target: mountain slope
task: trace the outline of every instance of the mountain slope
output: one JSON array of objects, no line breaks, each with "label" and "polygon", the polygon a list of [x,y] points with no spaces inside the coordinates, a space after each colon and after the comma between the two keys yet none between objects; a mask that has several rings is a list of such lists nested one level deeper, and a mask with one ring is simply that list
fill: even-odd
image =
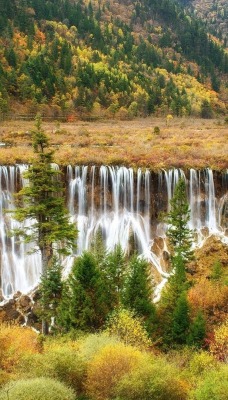
[{"label": "mountain slope", "polygon": [[123,119],[155,113],[171,113],[175,115],[201,115],[209,119],[215,112],[226,112],[226,94],[224,84],[228,70],[228,57],[221,45],[208,36],[201,22],[187,15],[182,7],[172,0],[161,0],[93,2],[61,0],[50,1],[34,0],[13,1],[1,0],[0,36],[0,109],[2,113],[16,110],[21,113],[34,114],[39,110],[46,116],[56,117],[63,114],[68,118],[88,116],[95,118],[99,115],[117,116]]},{"label": "mountain slope", "polygon": [[186,6],[189,11],[193,12],[195,16],[202,19],[206,24],[207,29],[216,36],[220,39],[224,41],[226,47],[228,44],[227,40],[228,34],[228,4],[226,0],[181,0]]}]

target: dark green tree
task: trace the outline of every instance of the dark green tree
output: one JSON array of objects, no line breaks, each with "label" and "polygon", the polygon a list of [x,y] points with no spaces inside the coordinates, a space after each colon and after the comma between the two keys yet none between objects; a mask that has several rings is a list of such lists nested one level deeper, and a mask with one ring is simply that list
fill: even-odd
[{"label": "dark green tree", "polygon": [[45,276],[54,254],[69,254],[75,244],[77,233],[75,226],[69,222],[69,217],[64,205],[64,189],[62,183],[60,170],[53,168],[53,152],[50,148],[48,139],[41,126],[41,119],[38,115],[36,119],[36,128],[33,133],[33,145],[34,151],[37,156],[24,174],[24,178],[29,180],[29,184],[24,186],[17,195],[18,208],[13,212],[15,219],[21,222],[25,222],[24,226],[13,233],[19,234],[26,243],[31,242],[34,244],[34,251],[38,250],[41,254],[42,274]]},{"label": "dark green tree", "polygon": [[190,213],[189,206],[187,200],[186,190],[186,186],[185,182],[182,177],[178,182],[175,189],[173,197],[170,202],[170,211],[167,216],[168,229],[166,234],[169,239],[172,249],[171,248],[172,253],[171,260],[175,268],[175,261],[176,257],[182,257],[184,264],[191,260],[193,257],[193,252],[191,248],[193,239],[191,230],[188,227],[188,223],[190,219]]},{"label": "dark green tree", "polygon": [[180,344],[186,343],[189,326],[189,308],[186,295],[187,286],[186,271],[186,264],[193,259],[192,242],[193,240],[191,231],[187,225],[190,218],[190,213],[186,193],[186,185],[184,179],[180,178],[174,191],[174,195],[170,203],[171,207],[166,219],[168,226],[167,234],[171,247],[171,260],[172,272],[165,288],[162,293],[161,299],[158,312],[159,313],[163,339],[164,344],[170,345],[175,343]]},{"label": "dark green tree", "polygon": [[190,325],[189,335],[188,335],[187,339],[187,343],[192,346],[199,347],[201,347],[204,341],[206,333],[206,323],[205,318],[201,310],[199,310],[196,316]]},{"label": "dark green tree", "polygon": [[11,66],[14,68],[16,68],[17,64],[17,59],[16,54],[13,48],[11,48],[7,51],[6,52],[6,57],[9,64]]},{"label": "dark green tree", "polygon": [[46,271],[41,277],[41,279],[39,287],[39,291],[41,296],[38,302],[39,307],[40,305],[40,310],[39,314],[42,319],[46,321],[50,325],[52,317],[56,318],[57,313],[57,309],[61,300],[63,288],[62,275],[62,270],[61,266],[56,257],[53,257],[49,267]]},{"label": "dark green tree", "polygon": [[58,322],[61,328],[66,331],[73,329],[77,329],[85,331],[92,331],[101,327],[103,324],[108,312],[107,301],[107,289],[101,273],[98,268],[96,260],[92,253],[84,252],[81,257],[77,258],[70,274],[65,284],[64,289],[63,298],[58,311]]},{"label": "dark green tree", "polygon": [[139,316],[143,317],[147,330],[151,333],[154,327],[153,325],[155,321],[155,307],[152,301],[153,284],[149,269],[149,265],[147,261],[134,255],[131,260],[129,267],[128,276],[126,280],[126,285],[123,300],[123,304],[126,308],[134,310]]},{"label": "dark green tree", "polygon": [[17,195],[18,207],[20,202],[20,206],[13,212],[15,219],[22,222],[27,221],[24,227],[18,231],[22,236],[25,242],[34,242],[34,250],[36,244],[41,252],[42,264],[42,272],[45,273],[55,250],[60,254],[68,254],[70,250],[74,247],[77,233],[75,226],[69,222],[69,218],[68,213],[64,205],[64,190],[61,179],[61,172],[53,167],[53,152],[49,146],[49,141],[41,126],[41,119],[38,115],[36,119],[36,129],[33,133],[33,148],[37,156],[22,177],[29,180],[29,184],[24,186]]},{"label": "dark green tree", "polygon": [[181,345],[186,343],[187,336],[189,331],[189,326],[190,322],[189,315],[189,306],[188,304],[186,291],[182,291],[180,295],[177,299],[175,307],[172,314],[172,340],[176,343]]},{"label": "dark green tree", "polygon": [[201,108],[201,117],[205,119],[209,119],[213,118],[213,111],[211,105],[209,101],[205,99],[205,100],[202,101]]},{"label": "dark green tree", "polygon": [[124,287],[127,271],[127,259],[120,245],[117,245],[113,251],[108,253],[103,262],[100,266],[102,270],[103,278],[105,282],[107,291],[109,295],[107,299],[110,311],[112,311],[115,307],[119,307],[122,304]]}]

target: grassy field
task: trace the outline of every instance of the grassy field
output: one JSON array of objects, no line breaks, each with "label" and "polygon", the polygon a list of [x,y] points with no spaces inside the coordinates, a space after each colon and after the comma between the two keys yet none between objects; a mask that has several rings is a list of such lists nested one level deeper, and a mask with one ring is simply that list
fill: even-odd
[{"label": "grassy field", "polygon": [[[55,155],[56,162],[61,165],[76,164],[94,164],[123,165],[135,167],[148,167],[154,170],[164,168],[177,167],[186,168],[201,168],[210,167],[217,170],[223,170],[228,167],[228,126],[223,119],[208,120],[185,118],[173,118],[168,124],[165,118],[148,117],[148,118],[129,121],[121,121],[115,120],[88,122],[78,121],[73,123],[43,122],[43,128],[50,138],[50,142],[56,150]],[[0,147],[0,165],[31,162],[33,155],[31,144],[31,132],[34,127],[34,121],[14,121],[1,122],[0,131],[0,142],[6,144]],[[160,132],[155,133],[154,127],[158,127]]]}]

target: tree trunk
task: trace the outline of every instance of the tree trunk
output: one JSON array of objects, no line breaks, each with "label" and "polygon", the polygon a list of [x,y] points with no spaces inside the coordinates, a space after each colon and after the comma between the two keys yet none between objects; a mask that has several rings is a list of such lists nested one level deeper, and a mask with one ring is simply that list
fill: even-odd
[{"label": "tree trunk", "polygon": [[[48,267],[52,257],[52,249],[51,245],[47,246],[44,246],[40,248],[41,254],[42,269],[42,273],[43,275],[46,274]],[[48,335],[49,333],[49,322],[44,319],[42,319],[42,334],[44,335]]]}]

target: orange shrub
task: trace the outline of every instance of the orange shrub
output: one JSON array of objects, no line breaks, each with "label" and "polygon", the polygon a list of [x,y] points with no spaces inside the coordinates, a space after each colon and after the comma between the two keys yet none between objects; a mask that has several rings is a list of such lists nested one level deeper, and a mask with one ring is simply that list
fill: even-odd
[{"label": "orange shrub", "polygon": [[14,367],[26,353],[35,353],[40,351],[40,345],[38,340],[38,336],[35,332],[28,328],[15,326],[12,327],[4,325],[0,325],[0,364],[1,368],[5,370],[10,372]]},{"label": "orange shrub", "polygon": [[198,308],[208,315],[212,315],[216,313],[217,310],[226,309],[228,302],[228,287],[221,284],[212,282],[207,279],[202,279],[197,283],[190,289],[188,295],[188,299],[192,307],[193,312],[197,312]]}]

